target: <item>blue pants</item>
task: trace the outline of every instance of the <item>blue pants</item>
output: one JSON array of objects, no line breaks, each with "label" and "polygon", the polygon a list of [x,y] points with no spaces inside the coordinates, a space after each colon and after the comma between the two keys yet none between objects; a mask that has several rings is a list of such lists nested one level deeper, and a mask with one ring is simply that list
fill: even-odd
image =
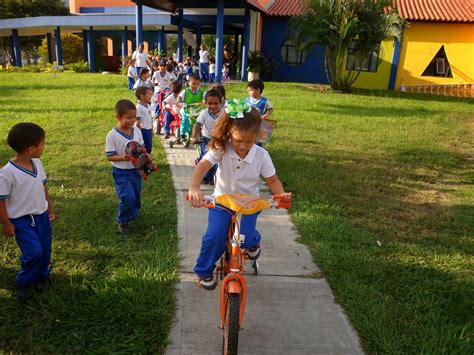
[{"label": "blue pants", "polygon": [[203,82],[207,82],[209,77],[209,63],[199,63],[199,72],[200,80]]},{"label": "blue pants", "polygon": [[[212,166],[210,170],[205,174],[204,179],[208,181],[208,182],[213,181],[217,170],[218,165],[217,164],[213,166]],[[207,146],[210,140],[210,139],[203,137],[201,140],[201,154],[198,160],[201,161],[207,151]]]},{"label": "blue pants", "polygon": [[169,135],[170,133],[170,125],[174,120],[174,116],[171,112],[167,111],[166,110],[164,117],[164,133],[165,135]]},{"label": "blue pants", "polygon": [[141,189],[142,181],[140,176],[136,169],[120,169],[113,167],[112,171],[117,195],[119,199],[118,212],[118,223],[128,223],[129,221],[138,217],[141,206]]},{"label": "blue pants", "polygon": [[215,73],[210,73],[209,76],[209,82],[213,83],[215,80]]},{"label": "blue pants", "polygon": [[135,83],[135,81],[133,77],[127,77],[128,79],[128,88],[129,90],[133,90],[133,87]]},{"label": "blue pants", "polygon": [[142,137],[143,135],[144,145],[146,149],[148,151],[146,152],[151,154],[152,150],[152,129],[141,129]]},{"label": "blue pants", "polygon": [[10,220],[15,227],[16,237],[16,241],[21,252],[20,261],[21,267],[16,277],[17,286],[24,287],[32,285],[42,279],[48,277],[51,271],[50,267],[52,238],[52,229],[47,211],[39,215],[28,215]]},{"label": "blue pants", "polygon": [[[208,227],[206,232],[202,239],[201,250],[194,270],[197,275],[201,277],[207,277],[212,275],[214,270],[216,261],[219,259],[226,249],[226,239],[231,220],[231,215],[227,210],[223,210],[219,208],[209,209],[208,223]],[[245,242],[240,247],[247,249],[256,246],[260,243],[261,236],[256,229],[256,221],[259,213],[249,215],[243,215],[240,228],[241,234],[245,234]]]}]

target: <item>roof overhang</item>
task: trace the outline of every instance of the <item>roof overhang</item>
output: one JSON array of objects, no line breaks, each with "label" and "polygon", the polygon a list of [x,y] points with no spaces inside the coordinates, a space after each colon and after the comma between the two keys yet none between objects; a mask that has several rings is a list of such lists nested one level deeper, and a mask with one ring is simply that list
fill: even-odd
[{"label": "roof overhang", "polygon": [[[183,9],[185,13],[188,11],[195,11],[198,9],[215,9],[217,0],[199,0],[201,1],[193,0],[142,0],[142,5],[153,8],[172,13],[176,13],[178,9]],[[225,2],[225,9],[244,9],[248,5],[254,9],[260,11],[265,12],[265,8],[260,2],[268,2],[268,0],[234,0],[231,2]],[[136,0],[131,0],[132,2],[136,2]]]},{"label": "roof overhang", "polygon": [[[20,36],[42,35],[53,32],[59,26],[62,32],[81,32],[92,27],[96,30],[122,30],[125,26],[130,30],[134,30],[136,25],[135,15],[131,14],[128,15],[123,14],[119,15],[88,15],[66,16],[49,16],[7,19],[0,20],[0,37],[12,36],[12,29],[17,29]],[[163,28],[168,31],[177,31],[177,26],[169,14],[159,15],[149,15],[143,14],[143,29],[149,31],[162,29]]]}]

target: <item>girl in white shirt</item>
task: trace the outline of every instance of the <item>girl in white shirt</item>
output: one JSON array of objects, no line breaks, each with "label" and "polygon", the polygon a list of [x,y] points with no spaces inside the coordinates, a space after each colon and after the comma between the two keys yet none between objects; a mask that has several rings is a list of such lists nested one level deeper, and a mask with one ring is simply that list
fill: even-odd
[{"label": "girl in white shirt", "polygon": [[205,45],[201,45],[201,49],[199,52],[199,72],[200,80],[206,83],[209,79],[209,63],[208,56],[209,58],[209,53],[207,50]]},{"label": "girl in white shirt", "polygon": [[[200,188],[200,183],[205,175],[214,165],[218,164],[214,197],[224,194],[243,193],[253,195],[259,195],[258,185],[262,176],[274,195],[286,193],[277,175],[270,156],[266,150],[256,145],[261,123],[261,118],[258,111],[241,101],[238,105],[231,105],[230,113],[222,112],[214,128],[211,141],[208,146],[209,150],[196,167],[193,173],[188,193],[190,204],[194,207],[198,207],[203,201],[203,194]],[[208,290],[214,289],[216,285],[213,276],[215,263],[225,251],[226,245],[226,236],[230,224],[231,216],[228,212],[217,208],[209,209],[208,228],[202,240],[201,250],[194,270],[198,276],[200,286]],[[246,237],[242,248],[246,249],[250,258],[255,260],[260,254],[260,233],[255,229],[258,213],[243,216],[240,229]],[[243,107],[244,112],[236,112],[234,107]]]}]

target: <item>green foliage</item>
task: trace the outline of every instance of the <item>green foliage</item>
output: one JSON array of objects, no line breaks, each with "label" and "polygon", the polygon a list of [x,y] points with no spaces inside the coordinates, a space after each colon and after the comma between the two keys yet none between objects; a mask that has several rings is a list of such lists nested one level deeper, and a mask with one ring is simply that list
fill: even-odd
[{"label": "green foliage", "polygon": [[0,19],[29,17],[42,16],[52,16],[69,15],[69,12],[67,8],[61,0],[2,0],[0,3]]},{"label": "green foliage", "polygon": [[350,92],[352,85],[360,74],[360,69],[343,73],[349,48],[353,46],[352,52],[356,60],[361,60],[369,55],[383,40],[393,38],[401,39],[405,22],[396,12],[394,8],[389,8],[392,4],[392,0],[369,0],[365,1],[349,0],[310,0],[307,4],[307,9],[303,15],[290,20],[289,28],[294,40],[301,50],[309,51],[319,44],[325,46],[325,68],[328,79],[333,89],[344,92]]},{"label": "green foliage", "polygon": [[266,62],[264,57],[261,52],[257,50],[258,51],[253,51],[249,52],[248,61],[248,65],[247,70],[250,72],[255,72],[260,73],[263,69]]},{"label": "green foliage", "polygon": [[78,73],[84,73],[88,72],[88,63],[84,61],[78,61],[80,62],[70,64],[70,67],[72,70]]},{"label": "green foliage", "polygon": [[[75,63],[79,59],[83,58],[83,41],[82,36],[70,33],[62,33],[61,36],[62,54],[64,63]],[[41,45],[38,50],[39,54],[44,60],[48,60],[48,54],[47,39],[46,36],[43,40]],[[53,60],[57,61],[55,52],[53,49]],[[53,44],[55,40],[55,38],[53,34]]]}]

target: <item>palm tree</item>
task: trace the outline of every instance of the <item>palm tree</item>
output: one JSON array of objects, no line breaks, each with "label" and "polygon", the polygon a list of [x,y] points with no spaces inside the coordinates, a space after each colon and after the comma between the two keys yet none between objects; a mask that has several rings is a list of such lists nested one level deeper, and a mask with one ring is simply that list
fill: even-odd
[{"label": "palm tree", "polygon": [[328,80],[334,90],[345,92],[351,92],[352,85],[360,74],[360,68],[350,71],[344,71],[345,63],[350,50],[356,62],[361,62],[380,45],[381,41],[386,39],[395,38],[400,41],[406,23],[391,6],[392,0],[307,0],[304,15],[291,19],[289,28],[292,33],[294,41],[302,51],[308,51],[319,45],[325,46],[325,69]]}]

